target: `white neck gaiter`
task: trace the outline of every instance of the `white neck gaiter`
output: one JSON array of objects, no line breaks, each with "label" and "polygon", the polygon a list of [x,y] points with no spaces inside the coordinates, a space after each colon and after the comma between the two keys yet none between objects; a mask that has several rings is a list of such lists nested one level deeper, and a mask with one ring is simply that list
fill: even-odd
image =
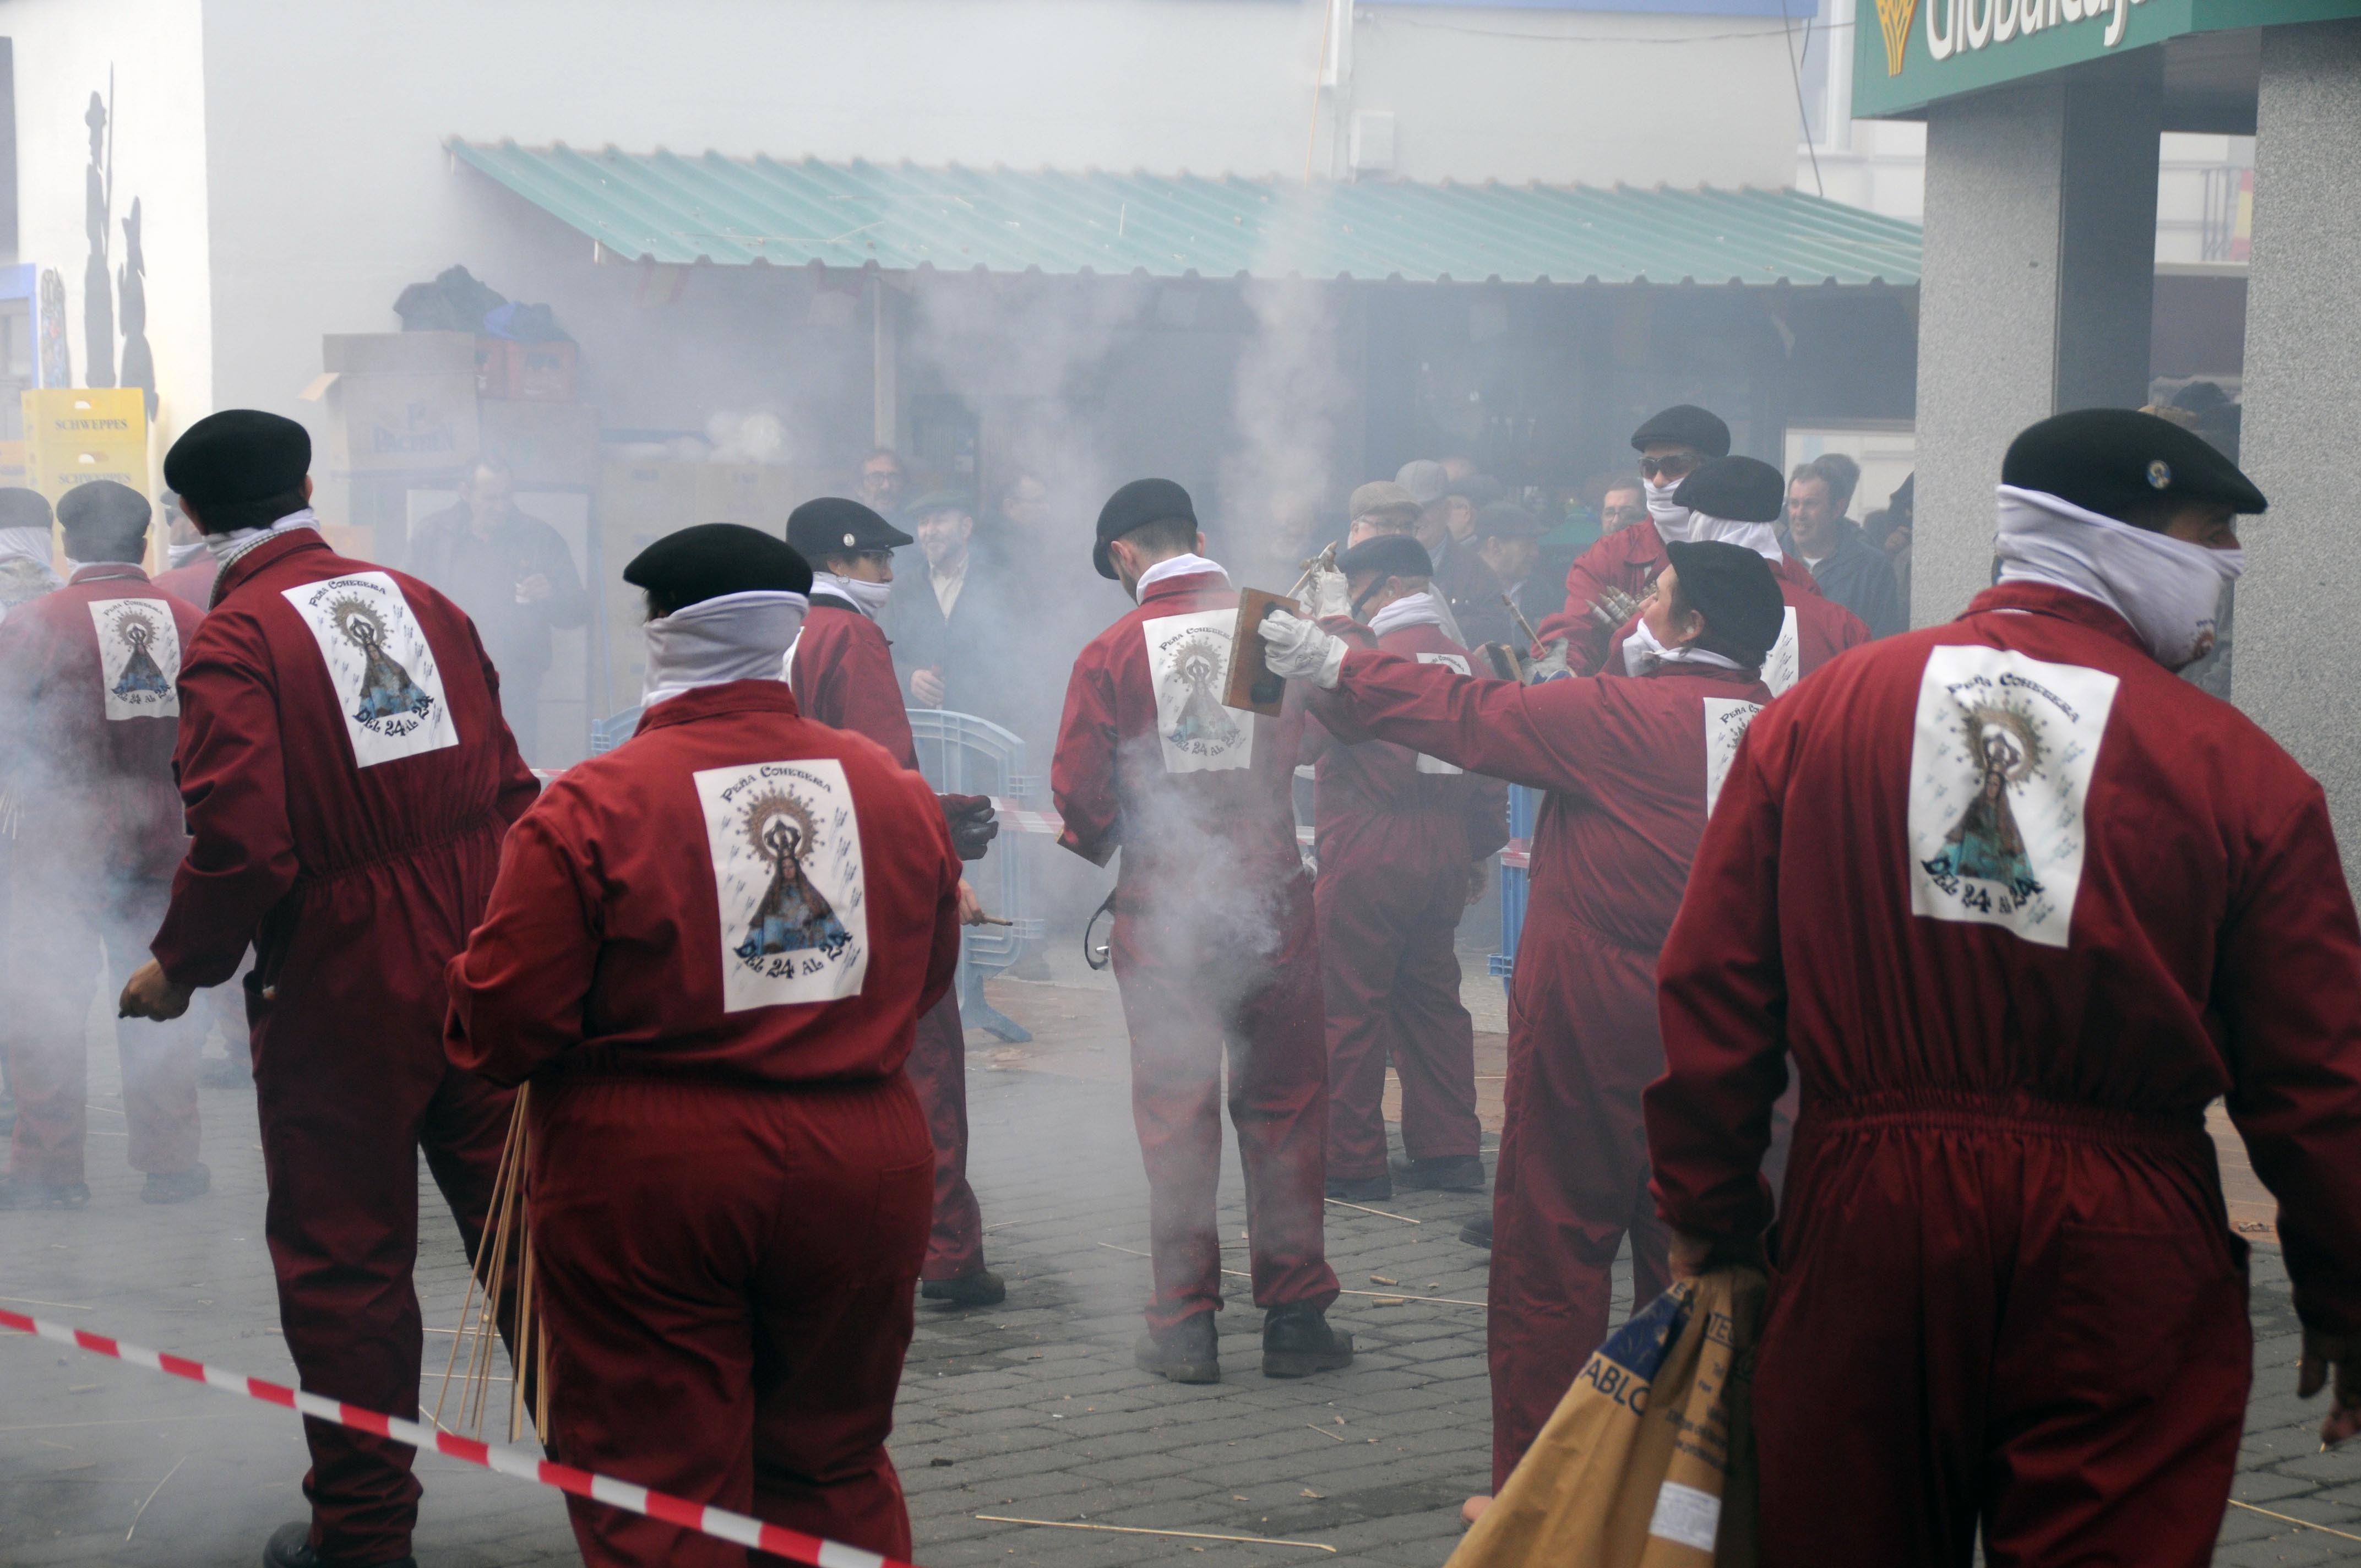
[{"label": "white neck gaiter", "polygon": [[208,547],[206,541],[203,537],[186,543],[168,545],[170,566],[176,569],[187,565],[199,556],[207,553]]},{"label": "white neck gaiter", "polygon": [[1135,587],[1135,599],[1153,584],[1175,577],[1209,573],[1220,576],[1225,587],[1230,583],[1224,569],[1210,559],[1194,554],[1183,554],[1155,564],[1143,572]]},{"label": "white neck gaiter", "polygon": [[850,601],[868,619],[874,621],[884,609],[890,598],[892,584],[844,577],[832,573],[816,570],[814,574],[815,590],[822,589]]},{"label": "white neck gaiter", "polygon": [[1661,643],[1642,618],[1634,621],[1622,647],[1626,673],[1634,678],[1648,675],[1664,665],[1684,663],[1738,670],[1745,667],[1727,656],[1689,644],[1671,649]]},{"label": "white neck gaiter", "polygon": [[51,563],[52,532],[49,527],[0,529],[0,560],[21,559],[31,563],[50,577],[55,577]]},{"label": "white neck gaiter", "polygon": [[305,507],[266,526],[206,535],[203,543],[214,556],[219,567],[225,569],[255,548],[281,533],[298,529],[317,529],[317,518],[311,508]]},{"label": "white neck gaiter", "polygon": [[2178,670],[2203,656],[2213,647],[2221,595],[2243,573],[2244,550],[2217,551],[2086,510],[2053,494],[2000,485],[1995,552],[2002,561],[2000,582],[2038,582],[2064,588],[2105,604],[2126,619],[2152,655],[2168,669]]},{"label": "white neck gaiter", "polygon": [[1689,541],[1692,514],[1689,509],[1676,504],[1673,499],[1679,484],[1661,485],[1643,477],[1642,488],[1648,512],[1662,540],[1666,543]]},{"label": "white neck gaiter", "polygon": [[1752,550],[1775,565],[1784,555],[1773,523],[1735,521],[1715,518],[1704,513],[1692,511],[1689,521],[1689,540],[1696,543],[1717,542],[1736,544]]},{"label": "white neck gaiter", "polygon": [[1443,626],[1444,620],[1440,602],[1432,590],[1406,596],[1395,600],[1378,610],[1367,622],[1371,631],[1381,637],[1395,630],[1418,625]]},{"label": "white neck gaiter", "polygon": [[786,651],[796,639],[809,606],[806,595],[763,589],[726,595],[701,601],[645,624],[647,656],[642,704],[646,707],[697,688],[740,680],[778,680]]}]

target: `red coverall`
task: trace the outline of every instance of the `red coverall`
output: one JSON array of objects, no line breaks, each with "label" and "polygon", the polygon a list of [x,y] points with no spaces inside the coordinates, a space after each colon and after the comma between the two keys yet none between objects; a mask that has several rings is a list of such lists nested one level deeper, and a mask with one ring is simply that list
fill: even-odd
[{"label": "red coverall", "polygon": [[[1388,1173],[1382,1096],[1389,1060],[1402,1082],[1402,1145],[1411,1159],[1477,1155],[1481,1146],[1476,1103],[1472,1020],[1462,1003],[1455,933],[1467,904],[1469,872],[1506,841],[1506,786],[1499,781],[1460,772],[1385,740],[1336,746],[1315,723],[1307,727],[1307,752],[1316,754],[1318,934],[1323,970],[1330,1094],[1326,1173],[1332,1178],[1371,1178]],[[1433,623],[1390,628],[1374,645],[1411,658],[1467,660],[1467,652]]]},{"label": "red coverall", "polygon": [[2231,1484],[2251,1372],[2244,1245],[2229,1232],[2204,1107],[2224,1094],[2262,1179],[2280,1199],[2285,1259],[2303,1321],[2343,1335],[2361,1331],[2361,940],[2320,786],[2242,714],[2158,666],[2112,609],[2058,587],[2009,584],[1981,594],[1960,620],[1880,641],[1778,702],[1758,719],[1733,764],[1661,965],[1667,1071],[1645,1097],[1656,1199],[1666,1223],[1708,1239],[1752,1237],[1771,1212],[1757,1165],[1791,1050],[1803,1088],[1753,1399],[1765,1567],[1968,1563],[1980,1521],[1988,1563],[2199,1564],[2210,1560]]},{"label": "red coverall", "polygon": [[[1572,565],[1567,576],[1567,605],[1537,630],[1542,641],[1569,640],[1569,666],[1578,673],[1622,674],[1621,650],[1638,616],[1628,618],[1611,635],[1588,611],[1588,606],[1609,586],[1637,598],[1643,597],[1670,559],[1653,522],[1641,522],[1603,537]],[[1871,640],[1868,626],[1841,605],[1825,597],[1806,565],[1784,554],[1770,563],[1786,605],[1795,614],[1799,680],[1837,654]],[[1766,679],[1773,674],[1766,663]]]},{"label": "red coverall", "polygon": [[[264,542],[225,569],[182,666],[177,770],[192,839],[151,949],[173,984],[202,988],[228,979],[252,943],[257,959],[246,984],[269,1197],[266,1222],[287,1344],[307,1390],[402,1416],[415,1412],[423,1332],[412,1282],[421,1149],[473,1254],[506,1135],[510,1096],[443,1058],[444,968],[483,914],[503,833],[538,790],[499,714],[496,676],[467,617],[424,583],[336,554],[314,530],[299,530]],[[411,1448],[307,1420],[313,1546],[328,1557],[367,1563],[407,1554],[419,1494]]]},{"label": "red coverall", "polygon": [[[17,1108],[10,1168],[16,1177],[54,1184],[80,1183],[84,1174],[87,1017],[103,952],[115,988],[127,979],[164,909],[172,872],[187,843],[170,766],[181,707],[174,682],[201,616],[183,602],[159,593],[137,564],[94,564],[77,570],[66,587],[16,607],[0,626],[0,784],[21,811],[6,882],[5,963],[10,982],[0,1029]],[[143,1172],[185,1173],[197,1162],[200,1126],[195,1072],[203,1026],[188,1017],[166,1025],[125,1020],[117,1025],[131,1168]]]},{"label": "red coverall", "polygon": [[[871,741],[804,719],[785,685],[762,679],[697,688],[646,709],[633,740],[561,775],[510,835],[486,920],[451,970],[450,1058],[504,1084],[533,1079],[529,1217],[551,1337],[553,1447],[562,1461],[903,1559],[911,1552],[908,1517],[886,1449],[930,1213],[934,1163],[917,1095],[900,1072],[918,1019],[949,988],[958,959],[957,864],[936,796]],[[745,1550],[583,1499],[568,1498],[578,1543],[590,1564],[742,1565]],[[791,883],[828,905],[795,931],[833,925],[841,950],[805,935],[763,937],[771,896]],[[825,999],[789,1000],[751,973],[852,963],[866,965]],[[766,826],[798,822],[800,857],[772,861]],[[849,817],[851,843],[831,834]]]},{"label": "red coverall", "polygon": [[200,554],[187,565],[170,568],[156,575],[153,580],[155,587],[194,606],[202,612],[210,607],[212,593],[219,569],[210,554]]},{"label": "red coverall", "polygon": [[1493,1403],[1493,1482],[1497,1492],[1608,1331],[1612,1265],[1628,1233],[1633,1245],[1635,1301],[1645,1304],[1667,1286],[1666,1239],[1650,1213],[1640,1094],[1664,1066],[1654,1003],[1657,953],[1681,897],[1708,805],[1709,729],[1728,740],[1770,696],[1752,673],[1672,664],[1643,679],[1571,678],[1529,688],[1371,651],[1348,653],[1337,688],[1312,698],[1312,712],[1340,738],[1373,735],[1491,776],[1548,791],[1532,840],[1530,905],[1511,985],[1506,1113],[1498,1163],[1488,1334]]},{"label": "red coverall", "polygon": [[[884,749],[899,765],[915,772],[918,766],[911,728],[885,636],[878,626],[845,601],[823,591],[817,593],[793,656],[791,682],[802,711],[810,720],[865,736]],[[939,1281],[969,1277],[986,1268],[980,1205],[967,1175],[969,1126],[966,1099],[964,1031],[955,991],[947,991],[939,1003],[921,1016],[906,1067],[925,1111],[936,1158],[934,1220],[922,1278]]]},{"label": "red coverall", "polygon": [[1253,1301],[1265,1309],[1304,1302],[1325,1310],[1339,1290],[1324,1255],[1324,1151],[1327,1105],[1323,1003],[1312,894],[1296,839],[1290,790],[1302,719],[1298,707],[1278,720],[1221,707],[1237,596],[1219,571],[1170,577],[1147,587],[1137,606],[1082,649],[1071,678],[1051,776],[1066,848],[1102,866],[1120,847],[1111,948],[1132,1046],[1134,1113],[1149,1187],[1153,1294],[1146,1318],[1157,1333],[1223,1305],[1215,1204],[1221,1154],[1222,1041],[1228,1045],[1231,1117],[1240,1142],[1246,1192]]}]

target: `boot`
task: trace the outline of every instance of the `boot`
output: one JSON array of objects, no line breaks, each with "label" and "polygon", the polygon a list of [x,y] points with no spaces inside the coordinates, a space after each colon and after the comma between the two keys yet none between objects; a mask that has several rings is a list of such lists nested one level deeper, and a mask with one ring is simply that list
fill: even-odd
[{"label": "boot", "polygon": [[1488,1213],[1467,1220],[1461,1228],[1460,1238],[1465,1243],[1488,1250],[1492,1247],[1494,1221],[1491,1215]]},{"label": "boot", "polygon": [[1393,1197],[1393,1183],[1389,1175],[1381,1173],[1374,1177],[1361,1178],[1328,1177],[1325,1185],[1325,1197],[1338,1201],[1362,1203],[1389,1200]]},{"label": "boot", "polygon": [[1330,1328],[1321,1309],[1305,1304],[1290,1304],[1268,1310],[1263,1330],[1263,1374],[1272,1377],[1295,1377],[1347,1367],[1353,1361],[1352,1335]]},{"label": "boot", "polygon": [[90,1190],[84,1182],[49,1182],[28,1178],[0,1178],[0,1210],[32,1209],[78,1210],[87,1206],[91,1199]]},{"label": "boot", "polygon": [[210,1189],[210,1168],[202,1163],[196,1163],[188,1171],[166,1173],[149,1172],[146,1178],[139,1200],[146,1204],[169,1204],[183,1202],[206,1193]]},{"label": "boot", "polygon": [[989,1269],[980,1269],[950,1279],[922,1281],[920,1294],[925,1299],[946,1302],[954,1308],[962,1308],[998,1305],[1005,1299],[1005,1288],[1003,1278]]},{"label": "boot", "polygon": [[1463,1155],[1421,1158],[1399,1157],[1390,1163],[1391,1175],[1397,1182],[1409,1189],[1480,1193],[1485,1188],[1486,1178],[1480,1156]]},{"label": "boot", "polygon": [[[346,1560],[324,1557],[309,1544],[310,1525],[299,1520],[281,1526],[269,1537],[263,1557],[264,1568],[346,1568]],[[415,1556],[406,1556],[371,1565],[368,1568],[417,1568]]]},{"label": "boot", "polygon": [[1186,1384],[1213,1384],[1221,1381],[1213,1312],[1206,1311],[1194,1314],[1167,1332],[1144,1334],[1136,1349],[1136,1362],[1141,1370],[1154,1373],[1170,1381]]}]

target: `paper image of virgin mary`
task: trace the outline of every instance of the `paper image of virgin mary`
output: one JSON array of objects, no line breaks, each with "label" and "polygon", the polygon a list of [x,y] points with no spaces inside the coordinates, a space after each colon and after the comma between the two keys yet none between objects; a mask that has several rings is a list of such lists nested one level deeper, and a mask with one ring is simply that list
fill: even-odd
[{"label": "paper image of virgin mary", "polygon": [[1218,689],[1226,676],[1226,660],[1210,634],[1199,631],[1185,638],[1174,652],[1173,672],[1186,688],[1186,695],[1173,727],[1165,738],[1176,747],[1202,753],[1222,751],[1236,742],[1242,731],[1221,704]]},{"label": "paper image of virgin mary", "polygon": [[816,847],[809,814],[800,804],[784,794],[758,797],[748,808],[747,829],[752,846],[773,867],[768,884],[755,911],[745,940],[735,949],[736,955],[750,963],[775,954],[810,950],[832,959],[851,942],[851,934],[803,870],[803,859]]},{"label": "paper image of virgin mary", "polygon": [[331,609],[340,633],[364,654],[364,668],[354,718],[365,724],[405,714],[423,714],[433,705],[430,696],[413,681],[405,668],[384,650],[385,626],[374,609],[359,598],[348,598],[338,601]]},{"label": "paper image of virgin mary", "polygon": [[111,693],[116,697],[130,700],[140,695],[169,696],[172,688],[148,651],[158,630],[152,622],[137,613],[128,613],[117,624],[117,632],[130,654]]},{"label": "paper image of virgin mary", "polygon": [[1977,791],[1947,837],[1943,850],[1927,867],[1932,874],[1982,880],[2004,884],[2019,899],[2040,890],[2010,800],[2010,786],[2032,773],[2041,752],[2037,735],[2026,717],[2007,710],[1982,710],[1968,716],[1978,771]]}]

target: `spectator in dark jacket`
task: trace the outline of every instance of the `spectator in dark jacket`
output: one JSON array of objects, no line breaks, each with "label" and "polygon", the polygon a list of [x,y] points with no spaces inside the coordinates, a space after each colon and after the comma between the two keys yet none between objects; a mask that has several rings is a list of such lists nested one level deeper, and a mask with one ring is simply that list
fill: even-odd
[{"label": "spectator in dark jacket", "polygon": [[1015,624],[1006,593],[1006,577],[998,553],[977,539],[973,500],[964,491],[942,490],[921,495],[906,511],[923,563],[901,577],[884,615],[895,663],[909,707],[966,712],[1022,731],[1020,717],[1008,704],[1007,663]]},{"label": "spectator in dark jacket", "polygon": [[1851,488],[1843,471],[1821,458],[1797,466],[1790,478],[1787,501],[1787,529],[1792,554],[1808,566],[1823,594],[1853,612],[1867,625],[1872,637],[1885,637],[1907,629],[1908,617],[1889,559],[1861,539],[1860,528],[1840,514],[1839,494],[1849,499]]}]

